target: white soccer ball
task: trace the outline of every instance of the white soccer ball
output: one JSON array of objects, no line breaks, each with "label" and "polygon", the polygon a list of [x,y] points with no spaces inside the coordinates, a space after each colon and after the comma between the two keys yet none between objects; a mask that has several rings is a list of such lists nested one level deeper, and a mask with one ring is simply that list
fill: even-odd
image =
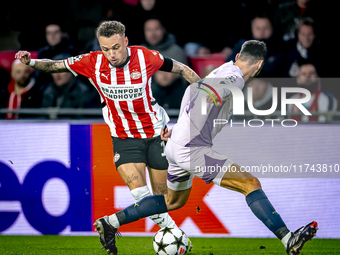
[{"label": "white soccer ball", "polygon": [[177,228],[169,228],[165,227],[160,230],[155,234],[153,242],[153,246],[155,251],[158,255],[179,255],[187,253],[188,247],[188,238],[187,236],[181,229]]}]

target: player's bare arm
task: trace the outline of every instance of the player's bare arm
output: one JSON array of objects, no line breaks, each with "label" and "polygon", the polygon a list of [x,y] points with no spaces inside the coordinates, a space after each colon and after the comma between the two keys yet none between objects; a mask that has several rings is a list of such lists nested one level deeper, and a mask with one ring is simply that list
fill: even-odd
[{"label": "player's bare arm", "polygon": [[186,65],[173,59],[172,58],[173,63],[173,67],[171,71],[173,73],[177,73],[184,77],[190,84],[197,82],[201,79],[193,70]]},{"label": "player's bare arm", "polygon": [[33,64],[31,61],[31,55],[29,52],[25,51],[18,51],[20,52],[16,53],[15,58],[20,60],[23,64],[28,65],[29,65],[36,70],[44,72],[51,73],[69,72],[69,70],[67,69],[63,60],[59,60],[39,59],[35,59]]}]

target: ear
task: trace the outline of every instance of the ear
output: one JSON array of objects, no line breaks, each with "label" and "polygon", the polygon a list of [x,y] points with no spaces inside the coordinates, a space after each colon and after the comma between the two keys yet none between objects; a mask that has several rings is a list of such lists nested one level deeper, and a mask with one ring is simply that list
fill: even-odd
[{"label": "ear", "polygon": [[265,60],[259,60],[258,62],[258,66],[259,68],[263,65],[264,61]]},{"label": "ear", "polygon": [[235,61],[237,61],[237,59],[238,59],[240,54],[238,52],[237,55],[235,57]]},{"label": "ear", "polygon": [[124,42],[126,48],[128,46],[128,42],[129,42],[127,37],[125,37],[125,41]]}]

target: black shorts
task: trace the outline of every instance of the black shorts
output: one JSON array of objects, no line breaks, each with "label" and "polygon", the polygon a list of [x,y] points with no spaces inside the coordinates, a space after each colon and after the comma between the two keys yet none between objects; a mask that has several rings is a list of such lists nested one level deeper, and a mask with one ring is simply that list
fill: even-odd
[{"label": "black shorts", "polygon": [[168,170],[168,162],[165,156],[164,149],[165,151],[165,142],[161,140],[160,136],[156,136],[158,137],[140,139],[136,138],[129,138],[123,139],[115,137],[112,137],[113,148],[114,156],[114,161],[117,169],[121,164],[132,163],[144,163],[151,168],[159,170]]}]

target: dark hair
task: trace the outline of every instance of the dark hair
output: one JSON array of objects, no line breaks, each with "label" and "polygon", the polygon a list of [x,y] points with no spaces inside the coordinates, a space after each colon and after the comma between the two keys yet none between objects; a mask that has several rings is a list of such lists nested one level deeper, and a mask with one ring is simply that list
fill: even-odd
[{"label": "dark hair", "polygon": [[149,16],[151,17],[149,17],[145,20],[144,25],[145,27],[145,23],[150,20],[155,20],[159,21],[160,25],[166,30],[166,24],[165,24],[163,19],[159,16],[155,14],[151,15]]},{"label": "dark hair", "polygon": [[125,36],[125,27],[121,22],[115,21],[104,21],[104,22],[100,24],[98,28],[96,33],[98,38],[101,36],[108,38],[112,36],[113,35],[118,34],[122,36]]},{"label": "dark hair", "polygon": [[264,60],[266,56],[267,52],[267,48],[265,43],[261,41],[255,40],[247,40],[242,46],[239,57],[238,59],[242,61],[248,62],[251,65],[256,63],[260,60]]},{"label": "dark hair", "polygon": [[270,17],[265,13],[257,13],[252,17],[251,22],[252,22],[256,19],[258,18],[263,19],[267,19],[271,22],[269,23],[272,23],[272,21]]},{"label": "dark hair", "polygon": [[314,33],[316,33],[315,29],[315,27],[316,29],[314,20],[310,17],[303,17],[305,18],[301,18],[298,22],[296,26],[296,32],[295,30],[296,36],[299,32],[299,31],[303,25],[309,26],[313,28]]},{"label": "dark hair", "polygon": [[62,32],[66,32],[66,28],[65,23],[59,20],[55,19],[49,19],[51,20],[47,20],[49,21],[45,23],[45,30],[47,26],[51,25],[55,25],[59,26],[59,27]]}]

